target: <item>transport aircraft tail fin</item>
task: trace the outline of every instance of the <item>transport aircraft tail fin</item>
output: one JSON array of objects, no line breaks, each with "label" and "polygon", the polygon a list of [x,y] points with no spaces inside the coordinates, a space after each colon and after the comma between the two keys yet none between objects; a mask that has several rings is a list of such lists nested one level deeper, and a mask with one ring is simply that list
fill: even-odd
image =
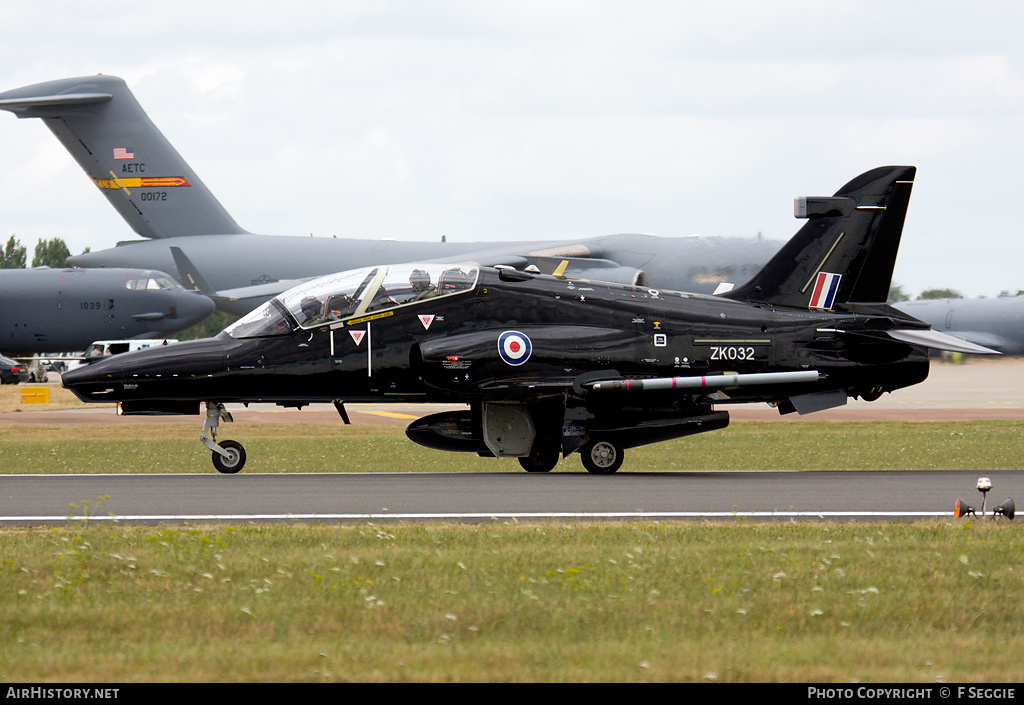
[{"label": "transport aircraft tail fin", "polygon": [[888,296],[894,266],[916,170],[913,166],[890,166],[873,169],[853,179],[831,197],[806,197],[796,199],[795,216],[809,220],[750,281],[720,295],[727,298],[777,305],[826,310],[848,303],[884,303]]},{"label": "transport aircraft tail fin", "polygon": [[148,117],[122,79],[111,76],[97,76],[63,79],[36,84],[0,93],[0,109],[8,110],[20,118],[41,118],[134,231],[141,236],[151,238],[214,234],[238,234],[245,233],[201,181]]}]

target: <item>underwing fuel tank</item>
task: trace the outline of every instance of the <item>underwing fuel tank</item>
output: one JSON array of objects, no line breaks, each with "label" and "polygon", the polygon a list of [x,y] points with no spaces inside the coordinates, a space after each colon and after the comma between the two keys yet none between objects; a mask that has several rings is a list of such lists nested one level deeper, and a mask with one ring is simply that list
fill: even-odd
[{"label": "underwing fuel tank", "polygon": [[486,452],[487,448],[482,438],[478,422],[474,424],[474,414],[469,410],[464,411],[444,412],[430,415],[419,419],[411,423],[406,430],[407,437],[418,444],[432,449],[461,452]]},{"label": "underwing fuel tank", "polygon": [[[486,455],[499,455],[498,451],[484,440],[485,430],[481,424],[479,415],[469,410],[436,413],[419,419],[411,423],[406,430],[407,437],[418,444],[433,449],[460,452],[473,452]],[[615,438],[626,448],[673,439],[726,427],[729,421],[729,414],[724,410],[688,417],[647,419],[635,424],[619,427],[612,425],[600,425],[594,429],[605,437]],[[486,413],[483,422],[484,427],[488,424]],[[509,432],[509,428],[503,426],[502,431]],[[563,427],[563,433],[569,430]],[[528,413],[523,405],[524,413]]]}]

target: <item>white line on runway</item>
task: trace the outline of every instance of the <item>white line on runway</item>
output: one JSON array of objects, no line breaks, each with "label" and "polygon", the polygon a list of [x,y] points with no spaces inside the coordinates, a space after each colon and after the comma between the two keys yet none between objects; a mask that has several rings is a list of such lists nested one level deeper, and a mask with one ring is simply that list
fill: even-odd
[{"label": "white line on runway", "polygon": [[82,517],[68,516],[0,516],[0,523],[29,522],[122,522],[233,521],[353,521],[411,519],[426,520],[549,519],[580,519],[661,518],[671,519],[694,518],[851,518],[946,517],[953,516],[953,512],[880,512],[836,511],[814,512],[782,511],[741,512],[568,512],[432,513],[302,514],[253,514],[141,515],[115,515]]}]

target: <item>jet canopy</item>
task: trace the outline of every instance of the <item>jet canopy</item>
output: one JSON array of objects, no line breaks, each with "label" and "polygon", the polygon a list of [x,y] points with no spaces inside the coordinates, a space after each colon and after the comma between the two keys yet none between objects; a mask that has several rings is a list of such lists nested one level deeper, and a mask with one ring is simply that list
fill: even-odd
[{"label": "jet canopy", "polygon": [[469,292],[477,286],[479,271],[477,266],[428,263],[415,263],[386,266],[370,267],[328,275],[311,280],[281,294],[228,327],[224,331],[234,338],[262,337],[289,334],[297,327],[307,329],[401,306],[413,305],[422,301]]}]

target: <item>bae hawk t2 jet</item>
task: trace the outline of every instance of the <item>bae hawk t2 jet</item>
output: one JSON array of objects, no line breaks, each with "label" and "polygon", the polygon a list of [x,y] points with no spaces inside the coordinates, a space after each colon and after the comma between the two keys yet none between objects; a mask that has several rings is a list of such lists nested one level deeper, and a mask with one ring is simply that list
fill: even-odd
[{"label": "bae hawk t2 jet", "polygon": [[466,403],[470,409],[426,416],[407,427],[409,439],[433,448],[517,459],[528,472],[548,472],[563,457],[578,451],[589,473],[615,473],[628,448],[726,427],[732,403],[768,402],[784,413],[807,413],[844,404],[850,396],[873,400],[885,392],[922,382],[929,374],[928,348],[992,352],[931,330],[928,325],[885,304],[916,168],[895,166],[875,169],[852,180],[832,197],[797,199],[797,214],[809,221],[749,282],[718,297],[648,287],[613,284],[499,268],[435,263],[373,266],[321,277],[281,294],[210,339],[120,355],[65,375],[62,383],[84,401],[118,402],[122,414],[171,413],[198,414],[205,403],[207,419],[202,437],[219,472],[237,472],[245,463],[245,451],[237,441],[216,441],[220,420],[231,420],[224,404],[266,402],[293,407],[333,401],[344,418],[344,402],[412,401]]}]

